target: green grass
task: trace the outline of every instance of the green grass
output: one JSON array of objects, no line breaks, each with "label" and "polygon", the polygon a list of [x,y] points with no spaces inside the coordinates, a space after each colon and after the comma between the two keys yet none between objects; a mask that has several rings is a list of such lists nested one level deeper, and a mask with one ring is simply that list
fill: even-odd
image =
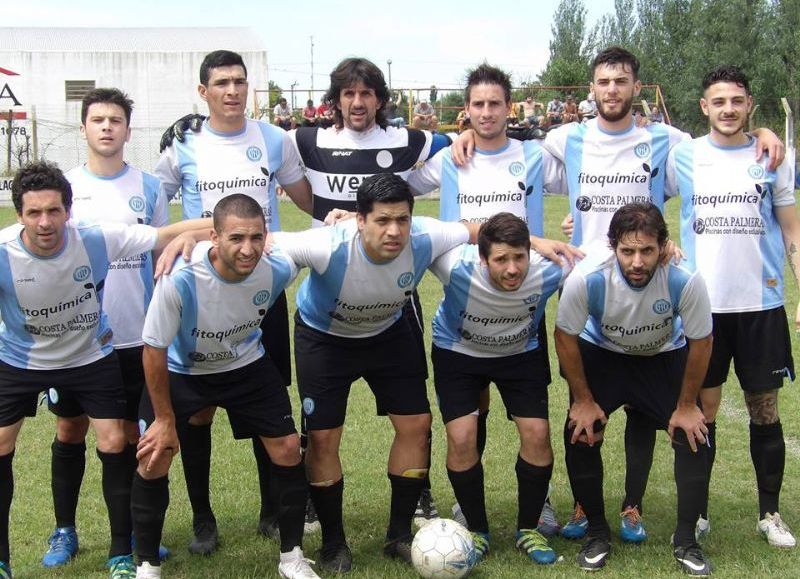
[{"label": "green grass", "polygon": [[[224,577],[237,578],[277,576],[278,545],[255,534],[259,505],[254,461],[249,441],[233,442],[224,412],[215,421],[212,484],[212,496],[223,542],[219,552],[208,558],[191,557],[186,549],[191,533],[191,516],[179,463],[171,471],[171,501],[163,541],[173,550],[173,558],[164,566],[164,578]],[[15,578],[77,577],[98,579],[106,576],[107,522],[99,481],[100,465],[94,453],[87,453],[87,469],[77,518],[82,550],[76,560],[61,570],[44,570],[39,562],[53,524],[49,461],[55,419],[46,411],[27,421],[20,435],[15,462],[16,492],[11,515],[11,542]],[[717,431],[718,451],[711,493],[712,533],[704,545],[720,577],[796,576],[800,558],[797,551],[772,550],[756,533],[757,499],[749,450],[747,417],[738,383],[733,377],[724,388],[724,400]],[[403,565],[385,560],[380,554],[387,518],[389,490],[385,467],[392,432],[387,419],[374,416],[374,399],[362,381],[352,389],[342,451],[345,479],[345,523],[355,560],[353,578],[410,577],[414,573]],[[580,545],[557,538],[551,544],[564,559],[548,569],[535,568],[512,548],[516,508],[516,483],[513,471],[518,438],[512,424],[506,420],[500,397],[494,392],[485,457],[487,506],[492,530],[492,553],[472,576],[486,578],[512,578],[535,573],[557,578],[581,575],[573,561]],[[665,434],[660,432],[645,503],[645,518],[650,538],[644,546],[631,547],[614,540],[612,556],[602,577],[679,577],[668,546],[675,519],[675,493],[672,472],[672,453]],[[783,517],[800,532],[800,485],[800,429],[797,418],[800,408],[796,386],[788,385],[781,394],[781,411],[787,443],[786,475],[781,504]],[[549,394],[555,459],[553,500],[562,521],[569,513],[571,498],[564,466],[561,433],[567,402],[567,387],[562,379],[555,375]],[[609,423],[604,448],[607,512],[614,531],[617,526],[616,512],[622,497],[624,466],[621,439],[625,421],[616,412]],[[434,407],[433,490],[440,512],[448,513],[454,499],[444,470],[445,437],[439,414]],[[550,197],[545,201],[546,232],[559,239],[558,224],[568,208],[565,198]],[[434,277],[427,275],[419,289],[428,323],[442,294]],[[288,203],[280,205],[284,230],[307,228],[309,221]],[[438,205],[436,201],[418,201],[416,214],[437,215]],[[799,295],[794,283],[788,280],[787,310],[793,312]],[[678,204],[668,203],[668,223],[676,238]],[[312,557],[320,542],[319,534],[306,538],[306,554]],[[547,316],[550,333],[555,319],[556,300],[549,301]],[[1,209],[0,223],[9,224],[14,217],[11,209]],[[299,409],[295,387],[291,391],[296,416]],[[292,305],[296,285],[289,291]],[[552,366],[556,368],[555,354],[551,351]],[[796,343],[794,357],[800,362]]]}]

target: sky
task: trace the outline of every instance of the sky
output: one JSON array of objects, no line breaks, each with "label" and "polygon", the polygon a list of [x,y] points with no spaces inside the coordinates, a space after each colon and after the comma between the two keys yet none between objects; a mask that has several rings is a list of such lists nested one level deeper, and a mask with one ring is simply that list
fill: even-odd
[{"label": "sky", "polygon": [[[225,4],[208,0],[131,0],[125,3],[94,0],[32,0],[4,4],[3,26],[133,27],[166,26],[252,26],[263,38],[268,52],[269,78],[286,90],[296,81],[298,90],[311,88],[311,39],[313,35],[314,89],[326,88],[328,75],[338,61],[347,56],[364,56],[380,66],[388,80],[389,67],[386,61],[391,60],[391,85],[396,88],[460,86],[466,70],[485,60],[512,73],[512,84],[535,79],[547,63],[551,21],[559,0],[511,0],[492,2],[468,0],[454,1],[407,0],[398,2],[292,1],[234,0]],[[614,0],[586,0],[588,28],[604,14],[613,11]]]}]

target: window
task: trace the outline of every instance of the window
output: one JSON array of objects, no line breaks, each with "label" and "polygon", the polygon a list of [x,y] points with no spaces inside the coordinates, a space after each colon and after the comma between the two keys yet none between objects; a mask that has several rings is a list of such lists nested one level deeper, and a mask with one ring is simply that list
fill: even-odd
[{"label": "window", "polygon": [[65,95],[67,101],[80,101],[87,93],[95,88],[95,80],[65,80]]}]

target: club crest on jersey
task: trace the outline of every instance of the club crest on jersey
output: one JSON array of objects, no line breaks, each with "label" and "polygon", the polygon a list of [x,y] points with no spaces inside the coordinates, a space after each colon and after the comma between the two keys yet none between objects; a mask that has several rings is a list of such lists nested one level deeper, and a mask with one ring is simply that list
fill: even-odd
[{"label": "club crest on jersey", "polygon": [[74,281],[79,282],[83,281],[87,279],[91,273],[90,266],[80,266],[73,271],[73,277]]},{"label": "club crest on jersey", "polygon": [[747,171],[749,176],[755,180],[762,179],[764,176],[765,172],[763,167],[754,163],[753,165],[749,166]]},{"label": "club crest on jersey", "polygon": [[271,293],[267,290],[260,290],[254,295],[253,300],[253,304],[257,306],[262,305],[268,301]]},{"label": "club crest on jersey", "polygon": [[592,206],[592,202],[590,196],[580,196],[576,201],[575,206],[579,211],[586,212],[590,210]]},{"label": "club crest on jersey", "polygon": [[255,146],[249,146],[246,152],[246,155],[249,160],[254,162],[259,161],[262,157],[262,153],[261,149]]},{"label": "club crest on jersey", "polygon": [[393,157],[390,151],[386,150],[382,150],[377,153],[376,158],[376,162],[378,166],[385,169],[391,167],[393,161]]},{"label": "club crest on jersey", "polygon": [[139,196],[135,196],[130,198],[129,202],[129,206],[132,210],[136,212],[142,212],[145,208],[145,202],[143,198]]},{"label": "club crest on jersey", "polygon": [[313,415],[315,408],[315,404],[313,399],[305,397],[302,402],[303,413],[307,416]]},{"label": "club crest on jersey", "polygon": [[524,170],[524,164],[518,161],[514,161],[509,165],[508,169],[510,174],[515,177],[521,175]]},{"label": "club crest on jersey", "polygon": [[663,314],[667,312],[672,308],[671,304],[668,300],[664,299],[660,299],[655,301],[652,307],[653,311],[658,314]]},{"label": "club crest on jersey", "polygon": [[634,148],[634,153],[637,157],[641,159],[646,158],[650,156],[651,148],[649,144],[645,143],[638,143]]},{"label": "club crest on jersey", "polygon": [[531,295],[523,300],[524,303],[530,305],[538,304],[540,300],[541,296],[540,294],[531,294]]},{"label": "club crest on jersey", "polygon": [[397,283],[400,288],[404,288],[409,286],[412,284],[414,277],[412,272],[406,272],[398,276]]}]

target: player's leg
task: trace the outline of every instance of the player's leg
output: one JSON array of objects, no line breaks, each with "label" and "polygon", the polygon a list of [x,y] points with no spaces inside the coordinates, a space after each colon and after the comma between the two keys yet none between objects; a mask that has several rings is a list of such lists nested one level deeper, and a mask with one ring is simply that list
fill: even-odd
[{"label": "player's leg", "polygon": [[[24,420],[22,416],[15,419],[11,418],[6,412],[11,409],[0,405],[2,422],[0,428],[0,571],[5,572],[10,575],[11,571],[10,562],[9,527],[9,515],[13,496],[14,484],[13,471],[12,467],[16,441]],[[34,396],[34,410],[35,408],[35,393]]]},{"label": "player's leg", "polygon": [[626,422],[624,439],[626,467],[625,482],[625,495],[621,508],[620,536],[623,541],[636,544],[643,542],[647,537],[644,525],[642,521],[643,507],[643,500],[653,459],[657,425],[643,413],[632,407],[625,406]]}]

